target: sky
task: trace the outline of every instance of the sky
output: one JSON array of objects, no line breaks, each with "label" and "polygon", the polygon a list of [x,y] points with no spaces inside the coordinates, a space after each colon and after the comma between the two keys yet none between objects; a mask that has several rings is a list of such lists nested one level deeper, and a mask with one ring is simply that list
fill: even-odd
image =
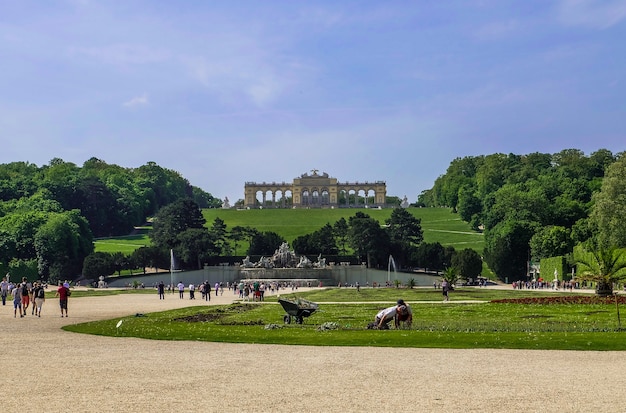
[{"label": "sky", "polygon": [[581,0],[311,1],[27,0],[0,0],[0,163],[29,162],[43,167],[56,157],[80,166],[91,157],[132,169],[152,162],[178,172],[195,186],[231,203],[244,197],[244,182],[287,182],[315,168],[343,182],[386,181],[388,194],[415,202],[422,191],[429,189],[455,158],[500,153],[553,153],[576,148],[588,155],[602,148],[617,153],[626,150],[626,0]]}]

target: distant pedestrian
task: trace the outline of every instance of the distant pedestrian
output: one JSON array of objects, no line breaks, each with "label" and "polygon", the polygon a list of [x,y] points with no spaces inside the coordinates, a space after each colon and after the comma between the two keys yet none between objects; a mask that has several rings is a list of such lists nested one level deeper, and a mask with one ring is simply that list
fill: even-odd
[{"label": "distant pedestrian", "polygon": [[33,307],[35,311],[34,315],[41,317],[41,313],[42,307],[45,301],[45,289],[42,283],[35,283],[33,291],[34,301]]},{"label": "distant pedestrian", "polygon": [[449,292],[450,286],[449,288],[449,283],[444,279],[441,284],[442,290],[443,300],[445,301],[449,301]]},{"label": "distant pedestrian", "polygon": [[205,300],[206,301],[205,284],[206,280],[205,282],[199,284],[199,290],[201,293],[201,299]]},{"label": "distant pedestrian", "polygon": [[206,301],[210,301],[211,297],[210,299],[211,289],[211,285],[208,280],[205,283],[205,295],[206,293],[205,299]]},{"label": "distant pedestrian", "polygon": [[2,305],[6,305],[6,299],[9,293],[9,283],[6,276],[5,276],[1,278],[3,279],[0,283],[0,293],[2,301]]},{"label": "distant pedestrian", "polygon": [[159,296],[159,299],[164,299],[165,295],[165,286],[163,281],[160,281],[157,287]]},{"label": "distant pedestrian", "polygon": [[195,286],[192,282],[191,284],[190,282],[189,287],[190,300],[194,300],[195,298]]},{"label": "distant pedestrian", "polygon": [[69,288],[62,284],[60,284],[55,295],[55,297],[59,297],[60,312],[61,310],[61,317],[63,317],[65,312],[65,317],[68,317],[68,298],[71,294]]},{"label": "distant pedestrian", "polygon": [[178,285],[177,285],[179,293],[179,299],[183,299],[184,297],[184,283],[183,285],[182,281],[179,281]]},{"label": "distant pedestrian", "polygon": [[13,300],[14,310],[14,317],[15,319],[18,311],[19,309],[20,317],[24,317],[23,311],[22,310],[22,306],[21,302],[22,298],[21,288],[18,283],[18,285],[13,288],[11,292]]},{"label": "distant pedestrian", "polygon": [[[207,301],[211,301],[211,283],[207,281],[205,285],[204,283],[204,291],[206,294],[206,299]],[[217,296],[217,294],[214,295]]]},{"label": "distant pedestrian", "polygon": [[31,286],[26,277],[23,277],[21,287],[21,296],[22,294],[21,301],[22,309],[24,316],[27,314],[27,309],[30,303],[30,296],[31,292],[30,290]]}]

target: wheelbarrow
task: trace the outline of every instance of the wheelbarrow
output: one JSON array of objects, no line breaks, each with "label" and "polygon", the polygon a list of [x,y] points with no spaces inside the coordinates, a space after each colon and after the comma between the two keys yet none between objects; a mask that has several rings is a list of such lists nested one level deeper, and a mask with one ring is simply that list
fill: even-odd
[{"label": "wheelbarrow", "polygon": [[293,318],[297,324],[302,324],[305,317],[308,317],[315,312],[318,308],[318,304],[304,299],[297,298],[295,299],[278,299],[279,304],[280,303],[287,314],[283,318],[285,324],[290,324]]}]

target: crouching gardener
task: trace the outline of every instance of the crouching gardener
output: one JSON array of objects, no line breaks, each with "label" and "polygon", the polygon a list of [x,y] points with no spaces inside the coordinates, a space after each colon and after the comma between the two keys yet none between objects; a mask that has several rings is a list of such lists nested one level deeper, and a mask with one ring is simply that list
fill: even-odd
[{"label": "crouching gardener", "polygon": [[373,328],[382,329],[389,329],[389,323],[394,319],[394,326],[398,329],[403,322],[406,326],[410,326],[412,322],[412,310],[401,298],[395,306],[389,307],[382,310],[376,315],[375,320],[372,326]]}]

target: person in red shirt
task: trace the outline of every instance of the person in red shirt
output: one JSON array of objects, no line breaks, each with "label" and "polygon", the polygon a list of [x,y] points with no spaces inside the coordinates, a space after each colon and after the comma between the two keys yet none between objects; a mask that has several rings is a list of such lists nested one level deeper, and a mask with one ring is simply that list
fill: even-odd
[{"label": "person in red shirt", "polygon": [[59,301],[61,313],[61,317],[63,317],[64,316],[64,312],[65,310],[65,317],[68,317],[68,304],[69,288],[65,287],[63,284],[59,283],[59,287],[57,290],[55,297],[59,297]]}]

